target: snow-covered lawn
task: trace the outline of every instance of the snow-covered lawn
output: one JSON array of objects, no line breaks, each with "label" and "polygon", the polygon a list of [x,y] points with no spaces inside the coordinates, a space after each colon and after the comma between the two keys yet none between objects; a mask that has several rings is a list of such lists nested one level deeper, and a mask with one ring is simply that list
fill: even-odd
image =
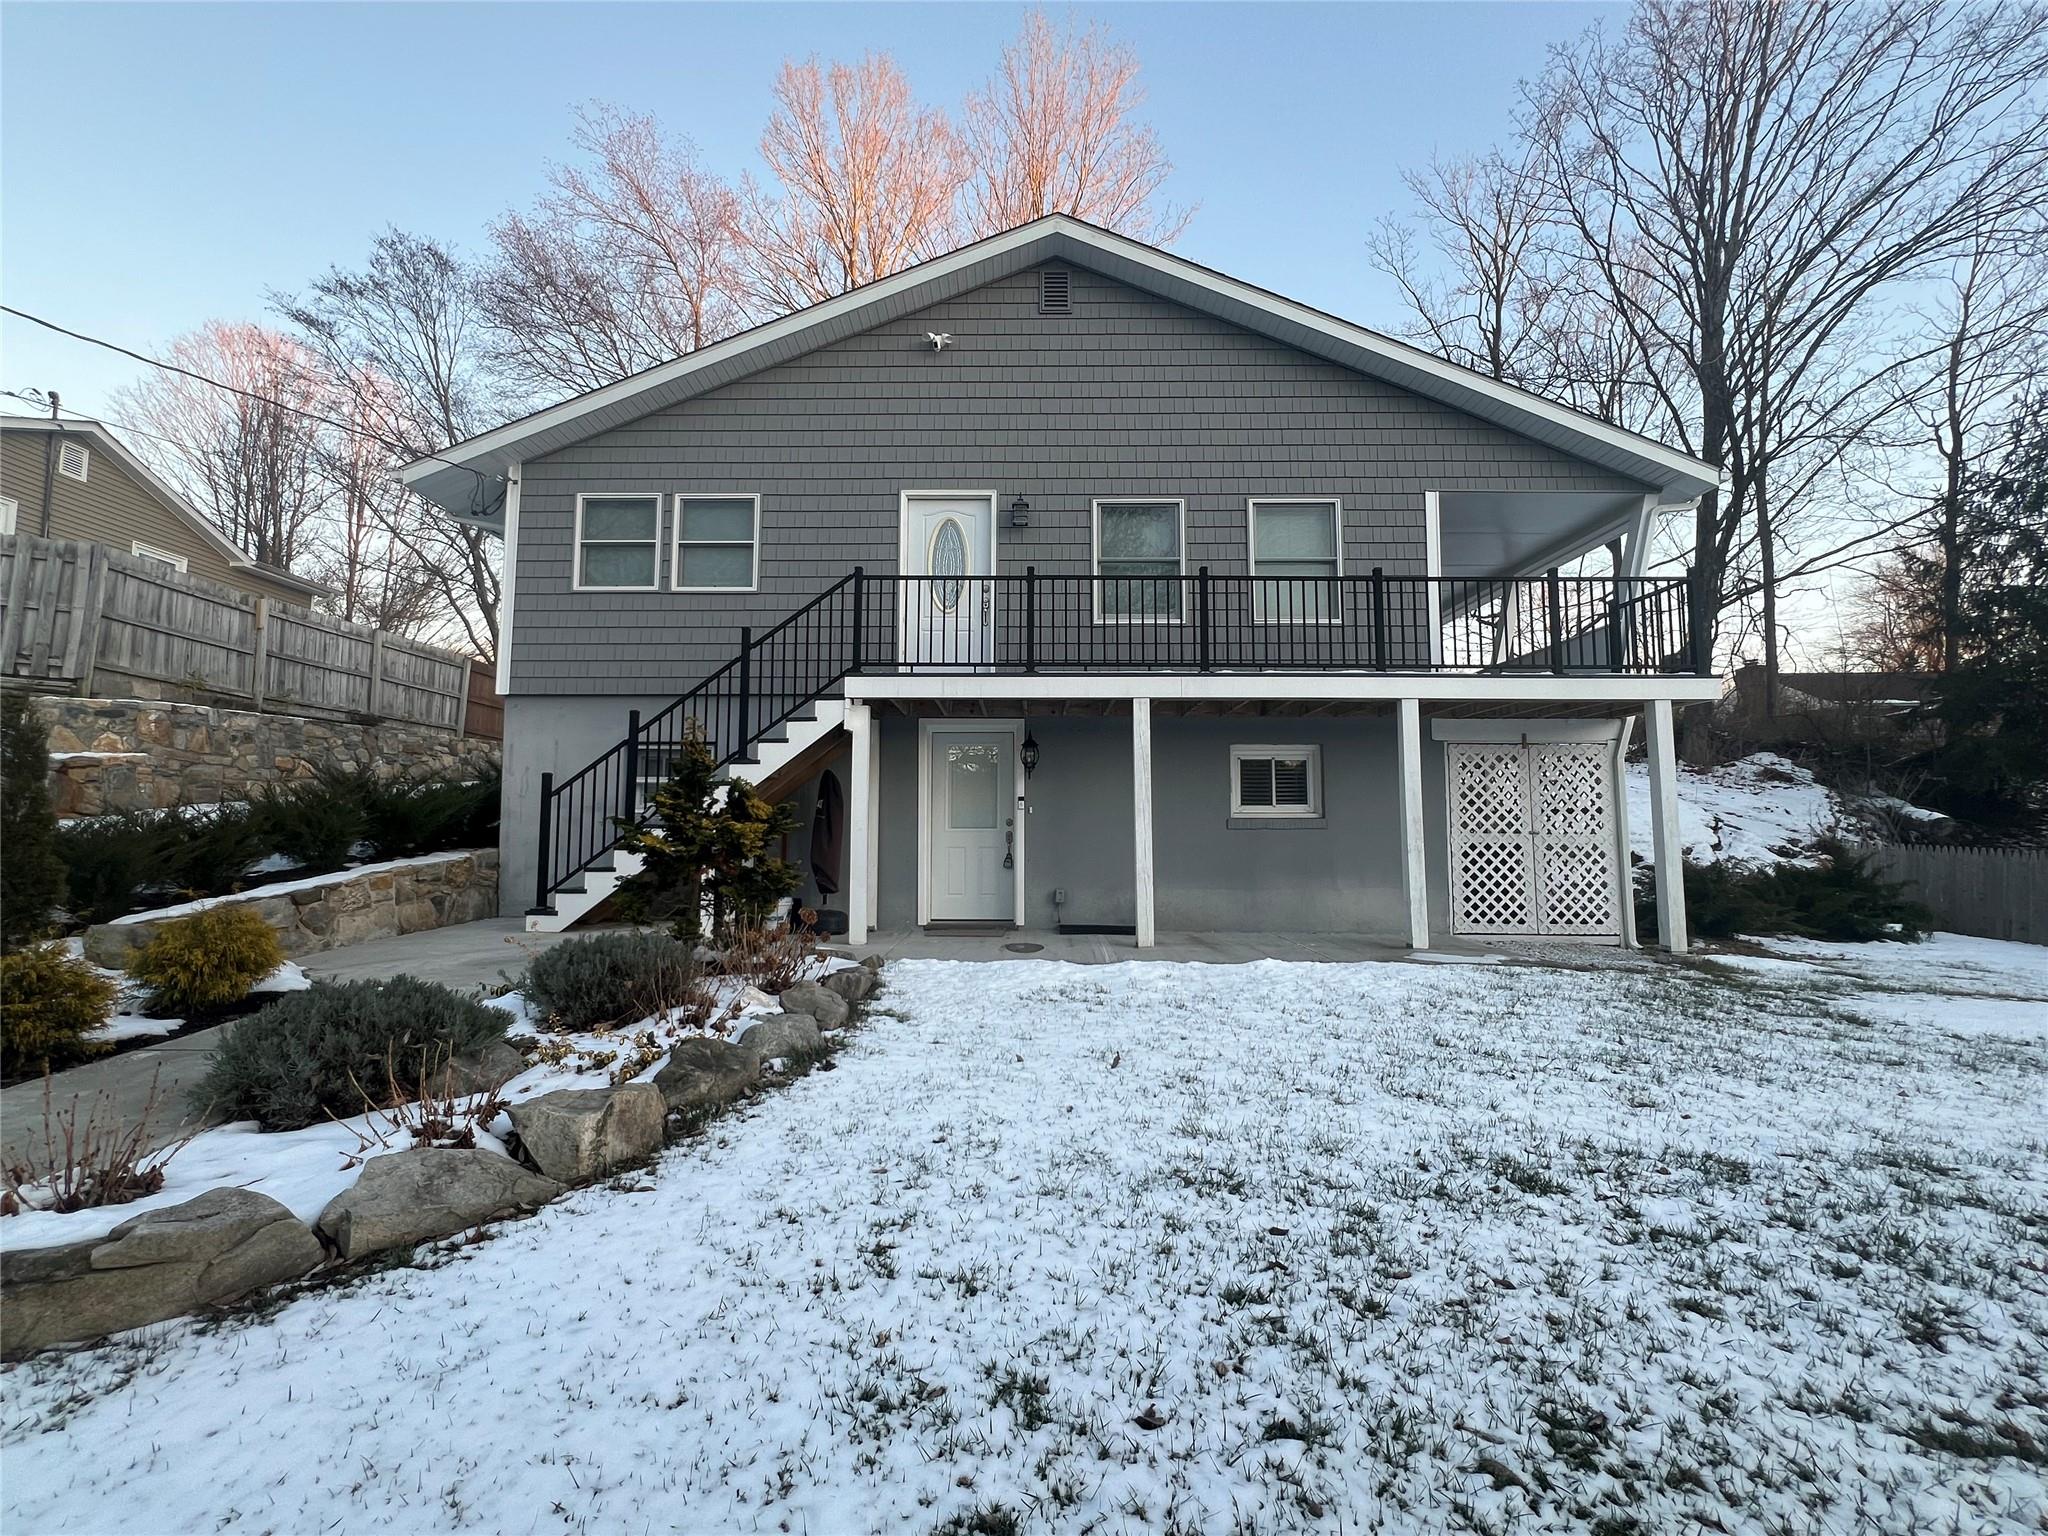
[{"label": "snow-covered lawn", "polygon": [[[1779,945],[1772,958],[1677,965],[1612,955],[1596,966],[896,964],[875,1016],[835,1064],[765,1098],[616,1187],[589,1189],[489,1238],[217,1324],[189,1324],[5,1373],[3,1525],[25,1531],[1281,1531],[2037,1531],[2048,1516],[2048,973],[2039,950],[1945,938],[1918,948]],[[1980,1006],[2017,1004],[1990,1030]]]}]

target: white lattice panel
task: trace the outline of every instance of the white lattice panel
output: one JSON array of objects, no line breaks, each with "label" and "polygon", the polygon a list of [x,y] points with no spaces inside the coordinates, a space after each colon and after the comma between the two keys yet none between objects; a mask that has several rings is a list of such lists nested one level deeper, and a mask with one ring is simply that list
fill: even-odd
[{"label": "white lattice panel", "polygon": [[1458,744],[1447,745],[1453,930],[1461,933],[1619,936],[1620,886],[1616,863],[1616,824],[1608,746],[1582,743]]}]

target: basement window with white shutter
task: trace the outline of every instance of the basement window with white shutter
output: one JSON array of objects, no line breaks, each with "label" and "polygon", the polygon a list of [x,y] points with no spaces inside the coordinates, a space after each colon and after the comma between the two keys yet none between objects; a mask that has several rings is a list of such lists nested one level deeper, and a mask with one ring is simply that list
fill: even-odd
[{"label": "basement window with white shutter", "polygon": [[1313,818],[1322,815],[1320,784],[1320,748],[1313,746],[1242,745],[1230,748],[1232,818]]}]

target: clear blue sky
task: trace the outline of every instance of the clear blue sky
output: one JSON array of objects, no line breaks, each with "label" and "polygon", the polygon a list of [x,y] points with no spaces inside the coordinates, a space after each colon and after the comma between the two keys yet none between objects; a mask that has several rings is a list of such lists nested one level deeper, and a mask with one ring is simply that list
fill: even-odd
[{"label": "clear blue sky", "polygon": [[[148,351],[210,318],[262,318],[268,289],[295,287],[331,264],[359,261],[371,233],[390,223],[480,251],[493,216],[533,200],[550,158],[564,155],[574,108],[595,99],[653,112],[729,174],[754,166],[776,65],[790,53],[850,57],[871,46],[895,54],[925,101],[948,106],[985,77],[1023,12],[1017,5],[8,4],[0,12],[0,295],[16,306]],[[1176,165],[1170,194],[1201,208],[1177,249],[1190,257],[1371,325],[1397,320],[1392,295],[1365,263],[1361,236],[1379,212],[1407,206],[1398,173],[1432,153],[1477,150],[1503,134],[1521,79],[1540,70],[1546,49],[1618,7],[1530,5],[1114,5],[1074,8],[1076,17],[1103,19],[1140,54],[1151,117]],[[58,387],[72,408],[96,412],[138,366],[9,320],[0,329],[0,388]]]}]

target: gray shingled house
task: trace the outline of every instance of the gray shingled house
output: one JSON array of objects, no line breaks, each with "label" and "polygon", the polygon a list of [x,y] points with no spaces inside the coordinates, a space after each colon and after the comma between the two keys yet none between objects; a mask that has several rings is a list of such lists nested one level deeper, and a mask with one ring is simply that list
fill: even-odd
[{"label": "gray shingled house", "polygon": [[[1633,943],[1620,765],[1639,716],[1647,722],[1659,871],[1677,864],[1672,707],[1719,694],[1696,638],[1685,576],[1644,574],[1651,526],[1713,485],[1714,470],[1682,454],[1194,263],[1063,216],[1049,216],[494,430],[405,471],[416,491],[504,535],[505,899],[536,928],[560,928],[587,912],[631,870],[612,848],[614,817],[639,815],[684,733],[700,730],[724,765],[799,808],[806,901],[845,911],[852,938],[919,924],[1120,929],[1148,947],[1156,930],[1362,932],[1421,947],[1435,934],[1562,934]],[[1684,947],[1682,895],[1668,879],[1659,890],[1661,942]]]}]

